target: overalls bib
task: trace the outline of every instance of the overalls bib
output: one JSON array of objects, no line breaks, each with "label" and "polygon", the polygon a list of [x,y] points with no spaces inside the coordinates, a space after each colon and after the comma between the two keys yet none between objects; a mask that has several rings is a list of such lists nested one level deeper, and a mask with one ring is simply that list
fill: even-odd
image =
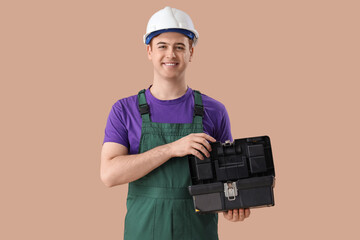
[{"label": "overalls bib", "polygon": [[[188,186],[191,185],[191,179],[189,171],[188,160],[186,156],[170,159],[159,167],[143,177],[129,184],[127,203],[127,212],[125,220],[125,227],[124,240],[213,240],[218,239],[218,235],[217,228],[218,218],[217,214],[213,214],[199,215],[195,213],[192,199],[188,191]],[[203,106],[200,92],[194,90],[195,105],[193,123],[187,123],[183,124],[175,123],[156,123],[151,121],[149,113],[149,107],[146,101],[145,94],[145,90],[141,90],[138,95],[139,105],[139,109],[142,119],[142,129],[139,149],[139,153],[142,153],[158,146],[173,142],[192,133],[203,133],[203,127],[202,120],[203,114]]]}]

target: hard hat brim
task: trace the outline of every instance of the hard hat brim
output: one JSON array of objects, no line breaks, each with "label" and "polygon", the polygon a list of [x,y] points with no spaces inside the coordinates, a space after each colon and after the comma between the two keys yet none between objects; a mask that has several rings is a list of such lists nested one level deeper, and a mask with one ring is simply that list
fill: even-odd
[{"label": "hard hat brim", "polygon": [[183,34],[187,37],[191,39],[192,40],[196,41],[196,33],[193,32],[185,29],[175,28],[171,28],[167,29],[163,29],[152,32],[147,35],[144,36],[145,40],[145,44],[148,45],[154,37],[160,35],[161,33],[168,32],[177,32]]}]

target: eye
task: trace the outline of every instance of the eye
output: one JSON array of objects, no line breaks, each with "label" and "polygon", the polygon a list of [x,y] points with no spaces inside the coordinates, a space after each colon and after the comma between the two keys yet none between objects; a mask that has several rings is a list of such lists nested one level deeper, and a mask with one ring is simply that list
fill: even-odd
[{"label": "eye", "polygon": [[165,48],[165,45],[159,45],[158,48]]},{"label": "eye", "polygon": [[177,49],[180,50],[184,50],[184,47],[180,46],[178,46]]}]

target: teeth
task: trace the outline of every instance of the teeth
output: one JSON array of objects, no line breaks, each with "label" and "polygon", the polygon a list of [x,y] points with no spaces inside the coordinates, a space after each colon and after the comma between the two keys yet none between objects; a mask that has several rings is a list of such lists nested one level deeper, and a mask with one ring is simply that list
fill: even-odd
[{"label": "teeth", "polygon": [[175,63],[163,63],[167,66],[175,66],[177,64]]}]

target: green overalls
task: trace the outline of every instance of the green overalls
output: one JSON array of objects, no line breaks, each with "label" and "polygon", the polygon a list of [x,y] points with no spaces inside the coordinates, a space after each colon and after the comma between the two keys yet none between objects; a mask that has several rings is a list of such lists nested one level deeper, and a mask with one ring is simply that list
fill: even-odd
[{"label": "green overalls", "polygon": [[[186,156],[170,159],[162,165],[143,177],[129,184],[127,203],[127,212],[125,220],[125,227],[124,240],[211,240],[218,239],[217,227],[218,219],[217,214],[213,214],[199,215],[195,213],[192,199],[188,191],[188,186],[191,185],[191,179],[189,171],[188,160]],[[138,95],[139,104],[139,108],[142,118],[142,130],[139,149],[139,153],[142,153],[158,146],[173,142],[192,133],[203,133],[203,127],[202,120],[203,114],[203,108],[201,95],[199,91],[194,91],[195,105],[193,123],[180,124],[178,123],[156,123],[151,121],[149,113],[149,107],[146,101],[145,94],[145,90],[141,90]]]}]

